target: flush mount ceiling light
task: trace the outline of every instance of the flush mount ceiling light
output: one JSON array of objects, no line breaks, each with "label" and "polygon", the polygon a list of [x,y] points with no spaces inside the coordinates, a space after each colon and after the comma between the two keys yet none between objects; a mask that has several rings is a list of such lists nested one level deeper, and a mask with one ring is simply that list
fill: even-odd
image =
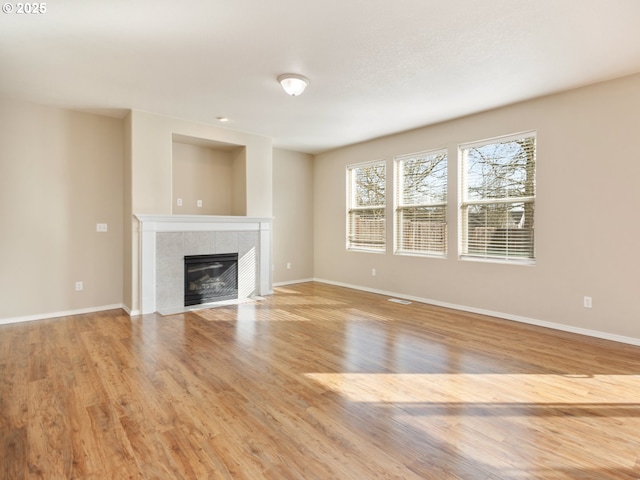
[{"label": "flush mount ceiling light", "polygon": [[301,75],[295,74],[281,74],[277,79],[283,88],[286,93],[292,96],[296,96],[301,95],[309,84],[309,80],[305,77]]}]

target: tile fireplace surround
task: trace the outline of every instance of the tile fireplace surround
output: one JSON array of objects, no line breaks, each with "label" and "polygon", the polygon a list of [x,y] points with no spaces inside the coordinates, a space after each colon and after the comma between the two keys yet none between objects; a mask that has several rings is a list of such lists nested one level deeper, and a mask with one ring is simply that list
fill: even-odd
[{"label": "tile fireplace surround", "polygon": [[257,295],[273,294],[271,278],[271,219],[265,218],[234,216],[164,215],[135,215],[139,222],[140,244],[140,310],[143,315],[156,312],[167,314],[182,312],[189,309],[184,307],[184,255],[191,255],[227,253],[238,253],[238,301]]}]

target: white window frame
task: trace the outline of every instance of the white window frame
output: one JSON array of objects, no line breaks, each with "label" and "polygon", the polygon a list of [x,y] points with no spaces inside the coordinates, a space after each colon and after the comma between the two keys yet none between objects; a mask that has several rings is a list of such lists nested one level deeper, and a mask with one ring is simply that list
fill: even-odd
[{"label": "white window frame", "polygon": [[[536,263],[535,240],[535,227],[536,175],[537,131],[528,131],[521,133],[493,138],[481,141],[462,144],[458,146],[459,166],[459,258],[465,260],[486,261],[490,262],[531,265]],[[471,149],[518,140],[525,138],[533,138],[534,142],[533,156],[533,195],[527,196],[503,197],[486,199],[469,199],[466,185],[467,165],[467,152]],[[517,254],[518,250],[517,246],[511,249],[513,253],[509,252],[509,239],[497,243],[506,250],[504,255],[489,251],[486,242],[484,253],[476,252],[470,252],[469,243],[470,228],[469,223],[469,207],[487,205],[508,205],[511,204],[527,204],[531,214],[531,228],[526,240],[530,242],[530,255]],[[510,231],[515,229],[505,228],[507,238]],[[517,239],[513,242],[517,244]]]},{"label": "white window frame", "polygon": [[[395,187],[394,204],[394,253],[399,255],[428,256],[443,258],[447,257],[447,247],[448,239],[447,235],[448,161],[448,153],[446,148],[426,151],[394,157],[394,183]],[[404,166],[407,161],[423,158],[423,159],[436,157],[444,155],[445,170],[444,201],[405,202],[406,193],[404,183],[405,171]],[[433,222],[410,222],[410,232],[406,232],[405,212],[418,209],[444,209],[442,225],[425,225]],[[429,246],[440,242],[443,248],[429,248]],[[432,241],[428,239],[433,236],[443,239]],[[415,241],[411,241],[408,236],[415,238]],[[414,248],[407,245],[413,244]]]},{"label": "white window frame", "polygon": [[[386,213],[387,191],[387,164],[386,160],[377,160],[350,165],[346,166],[346,249],[350,251],[357,251],[377,253],[386,253],[386,235],[387,231],[386,226],[387,217]],[[384,198],[382,204],[370,205],[356,205],[356,172],[361,169],[376,166],[382,166],[384,169]],[[382,211],[382,216],[376,220],[382,231],[379,235],[375,233],[375,225],[368,241],[366,235],[362,237],[358,237],[355,232],[356,225],[355,216],[356,212],[366,212],[368,211],[373,212],[378,211]]]}]

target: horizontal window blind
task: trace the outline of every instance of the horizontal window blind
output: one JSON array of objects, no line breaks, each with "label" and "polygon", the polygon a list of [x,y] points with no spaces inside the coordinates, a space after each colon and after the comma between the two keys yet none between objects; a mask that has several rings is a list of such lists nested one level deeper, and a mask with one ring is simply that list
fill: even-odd
[{"label": "horizontal window blind", "polygon": [[386,248],[386,162],[380,161],[363,164],[347,166],[347,249],[353,249],[385,252]]},{"label": "horizontal window blind", "polygon": [[460,146],[461,167],[460,240],[461,255],[465,256],[513,261],[533,260],[535,256],[534,241],[536,137],[534,132]]},{"label": "horizontal window blind", "polygon": [[447,157],[446,150],[440,150],[397,157],[395,161],[396,200],[395,217],[395,253],[445,255],[447,251]]}]

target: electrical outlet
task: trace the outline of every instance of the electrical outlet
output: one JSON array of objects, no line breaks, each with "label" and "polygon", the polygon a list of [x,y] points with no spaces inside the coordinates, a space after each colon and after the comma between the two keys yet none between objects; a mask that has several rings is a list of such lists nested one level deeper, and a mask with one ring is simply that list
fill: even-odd
[{"label": "electrical outlet", "polygon": [[108,225],[105,223],[97,223],[96,226],[96,231],[101,233],[109,231],[108,230]]},{"label": "electrical outlet", "polygon": [[82,291],[83,289],[83,282],[81,281],[77,281],[75,284],[75,290],[78,291]]},{"label": "electrical outlet", "polygon": [[199,208],[203,206],[203,204],[202,200],[197,200],[197,207],[199,207]]},{"label": "electrical outlet", "polygon": [[371,276],[376,276],[377,273],[375,268],[372,268],[371,274],[373,275]]},{"label": "electrical outlet", "polygon": [[177,206],[181,207],[182,205],[183,207],[183,202],[182,198],[177,198],[176,202]]},{"label": "electrical outlet", "polygon": [[584,296],[583,302],[584,308],[592,308],[592,297],[588,296]]},{"label": "electrical outlet", "polygon": [[287,269],[291,269],[292,267],[292,265],[289,261],[286,265],[286,266]]}]

